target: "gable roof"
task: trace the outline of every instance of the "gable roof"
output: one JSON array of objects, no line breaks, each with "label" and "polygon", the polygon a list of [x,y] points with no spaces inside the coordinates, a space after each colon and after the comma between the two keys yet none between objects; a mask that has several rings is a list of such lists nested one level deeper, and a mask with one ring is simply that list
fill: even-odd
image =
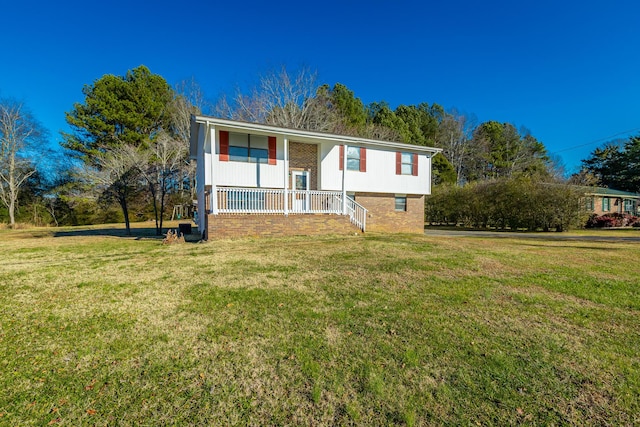
[{"label": "gable roof", "polygon": [[252,131],[256,132],[267,133],[273,136],[279,135],[291,138],[295,138],[296,142],[323,142],[323,141],[361,146],[363,145],[386,148],[396,150],[429,154],[432,156],[442,151],[440,148],[421,146],[397,142],[386,141],[322,132],[297,129],[280,127],[256,123],[237,121],[206,116],[199,116],[191,115],[191,122],[190,153],[193,158],[197,153],[197,132],[198,124],[205,124],[214,125],[241,131]]}]

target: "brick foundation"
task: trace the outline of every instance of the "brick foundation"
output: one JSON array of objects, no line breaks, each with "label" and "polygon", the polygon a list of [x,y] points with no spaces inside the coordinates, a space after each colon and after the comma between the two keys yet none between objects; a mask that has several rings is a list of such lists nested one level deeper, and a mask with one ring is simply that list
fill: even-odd
[{"label": "brick foundation", "polygon": [[368,210],[366,227],[366,231],[383,232],[390,232],[395,233],[399,232],[410,233],[424,233],[424,195],[407,195],[407,211],[395,211],[395,194],[371,193],[356,193],[356,201]]},{"label": "brick foundation", "polygon": [[236,215],[225,214],[221,215],[207,215],[207,239],[255,236],[281,236],[302,235],[349,234],[360,232],[350,221],[348,216],[325,214],[293,215],[262,215],[240,214]]}]

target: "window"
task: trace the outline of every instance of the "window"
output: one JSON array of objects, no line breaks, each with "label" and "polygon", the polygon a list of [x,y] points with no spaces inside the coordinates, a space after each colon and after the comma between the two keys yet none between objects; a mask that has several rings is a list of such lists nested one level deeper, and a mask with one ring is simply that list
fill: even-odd
[{"label": "window", "polygon": [[[346,156],[347,154],[347,170],[366,172],[366,148],[362,147],[356,147],[348,146]],[[344,149],[345,145],[339,145],[339,170],[343,170],[344,160]]]},{"label": "window", "polygon": [[594,197],[587,197],[586,200],[586,209],[589,211],[593,211],[595,208],[595,202]]},{"label": "window", "polygon": [[359,147],[353,147],[349,146],[347,150],[347,170],[351,170],[360,171],[360,151]]},{"label": "window", "polygon": [[395,211],[406,211],[407,205],[407,197],[405,196],[395,196]]},{"label": "window", "polygon": [[413,153],[400,152],[396,152],[396,175],[411,175],[416,176],[418,175],[417,154]]},{"label": "window", "polygon": [[603,197],[602,200],[602,211],[605,212],[609,211],[610,209],[610,198],[606,197]]},{"label": "window", "polygon": [[412,154],[410,153],[402,153],[401,156],[401,173],[404,175],[411,175],[413,171]]},{"label": "window", "polygon": [[258,163],[267,163],[269,158],[269,147],[268,138],[264,136],[245,134],[229,133],[229,146],[228,148],[229,160],[236,161]]},{"label": "window", "polygon": [[308,172],[304,171],[297,171],[293,173],[294,179],[293,183],[294,187],[293,189],[296,190],[308,190],[309,186],[307,185],[309,184],[308,179]]},{"label": "window", "polygon": [[222,162],[233,161],[259,163],[266,163],[270,165],[277,165],[277,141],[275,136],[263,136],[235,133],[219,130],[219,160]]},{"label": "window", "polygon": [[624,209],[625,213],[634,214],[635,214],[635,204],[634,200],[630,199],[624,199]]}]

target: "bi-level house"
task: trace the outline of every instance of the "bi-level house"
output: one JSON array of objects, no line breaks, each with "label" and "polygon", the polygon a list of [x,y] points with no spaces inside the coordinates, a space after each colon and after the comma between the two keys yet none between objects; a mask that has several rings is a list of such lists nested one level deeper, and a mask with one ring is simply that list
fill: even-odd
[{"label": "bi-level house", "polygon": [[190,156],[197,161],[198,226],[205,239],[222,237],[280,235],[348,233],[370,231],[407,232],[423,233],[424,223],[424,197],[431,192],[432,158],[440,149],[348,136],[228,120],[205,116],[193,116],[191,122]]}]

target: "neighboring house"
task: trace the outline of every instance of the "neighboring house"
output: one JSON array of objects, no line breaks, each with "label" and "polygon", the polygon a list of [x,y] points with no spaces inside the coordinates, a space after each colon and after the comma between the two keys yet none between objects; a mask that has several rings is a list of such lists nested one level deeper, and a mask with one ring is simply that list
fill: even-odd
[{"label": "neighboring house", "polygon": [[262,235],[278,235],[344,233],[357,231],[424,232],[424,196],[431,193],[432,157],[441,149],[311,131],[282,128],[268,125],[234,121],[204,116],[191,116],[190,156],[197,161],[198,226],[205,238]]},{"label": "neighboring house", "polygon": [[637,215],[640,213],[640,194],[599,187],[584,187],[586,198],[586,206],[588,210],[595,214],[600,215],[615,213]]}]

